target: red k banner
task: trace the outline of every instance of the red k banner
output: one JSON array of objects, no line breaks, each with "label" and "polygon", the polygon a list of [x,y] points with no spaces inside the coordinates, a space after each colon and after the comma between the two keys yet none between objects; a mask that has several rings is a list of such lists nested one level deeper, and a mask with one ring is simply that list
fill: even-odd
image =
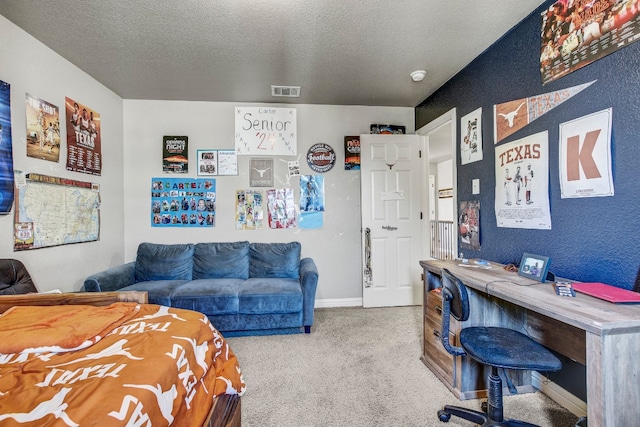
[{"label": "red k banner", "polygon": [[561,197],[566,198],[614,196],[614,189],[612,177],[611,140],[612,109],[607,109],[560,125],[559,169],[560,175]]}]

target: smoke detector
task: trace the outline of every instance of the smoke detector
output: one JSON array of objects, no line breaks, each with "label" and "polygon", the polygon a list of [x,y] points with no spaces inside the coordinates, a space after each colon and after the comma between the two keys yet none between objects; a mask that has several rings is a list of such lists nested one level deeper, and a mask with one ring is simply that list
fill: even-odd
[{"label": "smoke detector", "polygon": [[300,97],[300,86],[281,86],[271,85],[271,92],[272,96],[277,97]]},{"label": "smoke detector", "polygon": [[424,70],[417,70],[410,73],[410,75],[411,79],[415,82],[419,82],[423,80],[426,75],[426,71]]}]

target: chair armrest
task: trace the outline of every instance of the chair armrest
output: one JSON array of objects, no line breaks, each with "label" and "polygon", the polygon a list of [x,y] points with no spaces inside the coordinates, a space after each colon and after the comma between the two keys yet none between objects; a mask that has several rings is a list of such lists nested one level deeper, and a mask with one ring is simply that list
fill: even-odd
[{"label": "chair armrest", "polygon": [[314,315],[315,297],[318,279],[318,270],[312,258],[303,258],[300,262],[300,279],[303,296],[303,326],[309,326],[313,325]]},{"label": "chair armrest", "polygon": [[132,262],[108,269],[90,276],[84,281],[84,290],[88,292],[106,292],[115,291],[135,283],[135,262]]}]

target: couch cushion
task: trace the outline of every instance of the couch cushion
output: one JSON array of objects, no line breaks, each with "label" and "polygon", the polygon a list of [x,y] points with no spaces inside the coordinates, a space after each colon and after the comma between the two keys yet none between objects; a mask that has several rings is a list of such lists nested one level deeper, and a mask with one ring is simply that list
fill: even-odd
[{"label": "couch cushion", "polygon": [[239,307],[238,312],[241,314],[264,314],[287,313],[302,312],[303,300],[302,290],[298,279],[253,278],[250,278],[243,283],[239,293]]},{"label": "couch cushion", "polygon": [[157,304],[167,306],[172,306],[171,296],[176,289],[189,281],[183,280],[159,280],[157,281],[149,281],[139,282],[119,289],[118,291],[147,291],[148,295],[148,302],[151,304]]},{"label": "couch cushion", "polygon": [[175,244],[171,245],[148,243],[141,243],[138,248],[135,269],[135,282],[158,280],[191,280],[192,276],[194,244]]},{"label": "couch cushion", "polygon": [[299,269],[301,246],[299,242],[292,242],[288,243],[251,243],[249,248],[250,260],[250,278],[282,278],[299,279]]},{"label": "couch cushion", "polygon": [[182,286],[178,287],[171,296],[172,307],[193,310],[209,315],[213,315],[234,314],[238,312],[238,294],[244,280],[231,278],[223,279],[204,279],[191,281]]},{"label": "couch cushion", "polygon": [[240,242],[218,243],[198,243],[195,245],[193,258],[193,279],[228,278],[247,279],[249,276],[249,242],[244,241]]}]

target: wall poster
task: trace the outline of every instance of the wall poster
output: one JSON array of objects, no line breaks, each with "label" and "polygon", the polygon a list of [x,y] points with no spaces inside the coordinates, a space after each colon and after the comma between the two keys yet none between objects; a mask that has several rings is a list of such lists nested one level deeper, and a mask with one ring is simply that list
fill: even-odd
[{"label": "wall poster", "polygon": [[268,217],[269,226],[271,229],[294,228],[296,227],[296,223],[295,206],[293,189],[289,188],[282,189],[271,189],[267,191]]},{"label": "wall poster", "polygon": [[0,214],[4,215],[9,213],[13,204],[14,196],[14,177],[12,147],[11,117],[10,98],[10,84],[0,80]]},{"label": "wall poster", "polygon": [[263,224],[263,195],[261,191],[241,190],[236,191],[236,229],[241,230],[250,230],[261,229]]},{"label": "wall poster", "polygon": [[559,156],[559,163],[561,194],[561,198],[574,198],[608,196],[614,196],[614,188],[612,170],[611,139],[612,109],[610,108],[571,121],[560,124],[559,133],[560,137]]},{"label": "wall poster", "polygon": [[587,65],[640,39],[640,2],[632,0],[560,0],[541,13],[541,44],[540,67],[543,84],[548,83]]},{"label": "wall poster", "polygon": [[473,201],[464,201],[460,202],[459,207],[458,225],[460,242],[461,248],[466,248],[476,250],[480,250],[480,222],[479,218],[480,214],[480,201],[477,200]]},{"label": "wall poster", "polygon": [[163,163],[162,165],[164,173],[188,173],[188,136],[163,136],[163,142],[162,153]]},{"label": "wall poster", "polygon": [[345,170],[360,170],[360,136],[344,136],[345,156]]},{"label": "wall poster", "polygon": [[59,108],[48,102],[26,94],[26,116],[27,156],[49,161],[58,162],[60,153],[60,131]]},{"label": "wall poster", "polygon": [[237,155],[297,155],[297,121],[295,108],[253,107],[235,107],[235,147]]},{"label": "wall poster", "polygon": [[548,189],[548,132],[544,131],[512,142],[495,147],[495,212],[498,227],[534,229],[551,229],[551,224]]},{"label": "wall poster", "polygon": [[100,228],[100,196],[98,184],[32,173],[28,174],[15,170],[15,174],[14,247],[15,251],[28,250],[68,244],[87,242],[99,240]]},{"label": "wall poster", "polygon": [[273,166],[274,166],[273,158],[250,158],[250,187],[269,187],[273,186],[274,178]]},{"label": "wall poster", "polygon": [[299,227],[307,229],[316,229],[323,227],[323,213],[325,209],[324,202],[324,175],[300,175],[300,210]]},{"label": "wall poster", "polygon": [[461,144],[460,148],[462,165],[482,160],[483,156],[482,135],[482,108],[479,108],[461,118]]},{"label": "wall poster", "polygon": [[214,227],[216,211],[216,182],[214,178],[204,179],[182,178],[162,178],[151,178],[151,226],[156,227]]},{"label": "wall poster", "polygon": [[72,171],[96,175],[101,175],[102,162],[101,149],[101,124],[100,115],[93,110],[67,97],[65,100],[65,105],[67,129],[67,162],[66,169]]}]

